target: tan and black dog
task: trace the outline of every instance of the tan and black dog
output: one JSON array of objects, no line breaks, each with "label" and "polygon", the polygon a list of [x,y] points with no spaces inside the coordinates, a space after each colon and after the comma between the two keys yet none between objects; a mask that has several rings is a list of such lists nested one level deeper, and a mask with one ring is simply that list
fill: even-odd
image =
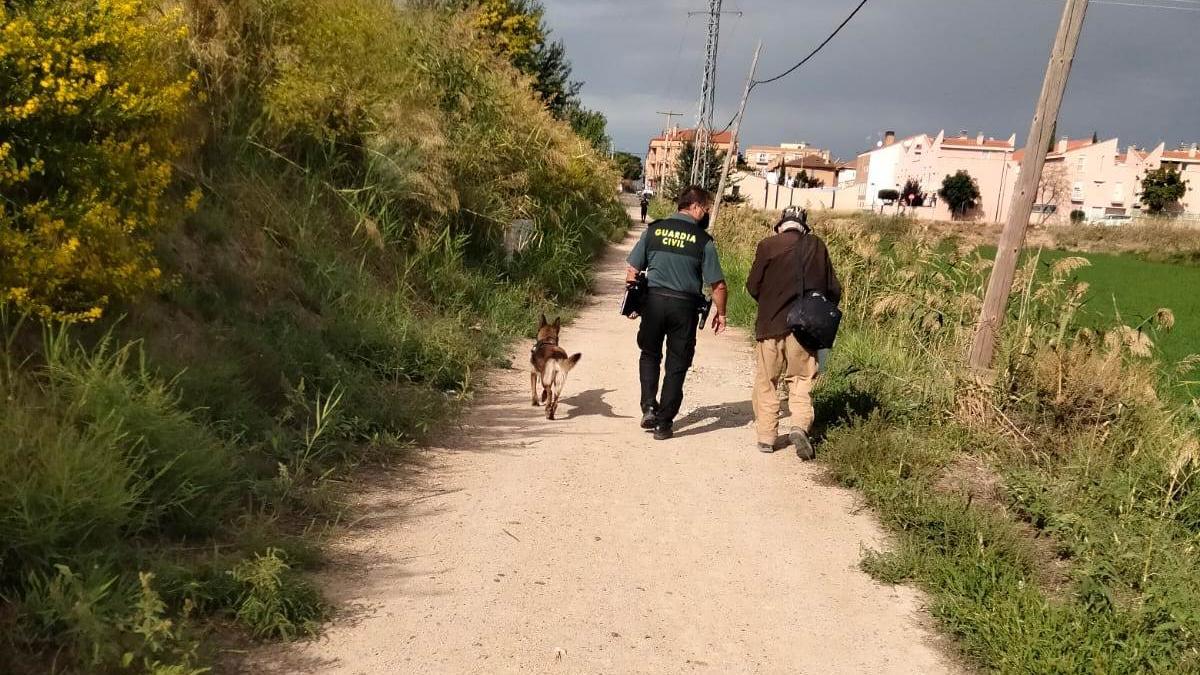
[{"label": "tan and black dog", "polygon": [[[546,419],[553,420],[565,382],[567,374],[581,359],[582,354],[578,353],[570,356],[559,345],[561,322],[558,317],[550,324],[543,313],[540,320],[536,343],[531,352],[531,368],[532,406],[545,404]],[[539,383],[542,388],[539,395]]]}]

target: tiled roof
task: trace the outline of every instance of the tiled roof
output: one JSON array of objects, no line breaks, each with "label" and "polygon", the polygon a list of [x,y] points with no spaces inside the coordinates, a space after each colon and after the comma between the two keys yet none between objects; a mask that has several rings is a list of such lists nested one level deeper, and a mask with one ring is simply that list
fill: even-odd
[{"label": "tiled roof", "polygon": [[[1093,145],[1091,138],[1085,139],[1069,139],[1067,143],[1067,152],[1069,152]],[[1057,151],[1058,141],[1056,141],[1053,149],[1047,154],[1047,158],[1060,158],[1066,153],[1061,153]],[[1019,163],[1023,158],[1026,148],[1020,148],[1013,153],[1012,160]]]},{"label": "tiled roof", "polygon": [[[692,142],[695,137],[695,129],[680,129],[674,134],[670,140],[677,141]],[[710,141],[717,144],[729,144],[732,140],[732,132],[728,131],[711,134]],[[664,136],[660,135],[651,139],[651,141],[665,141],[667,140]]]},{"label": "tiled roof", "polygon": [[1186,161],[1200,161],[1200,152],[1194,152],[1185,148],[1184,150],[1169,150],[1163,152],[1163,159],[1167,159],[1177,161],[1181,160]]},{"label": "tiled roof", "polygon": [[948,137],[943,139],[943,146],[994,149],[1012,149],[1012,145],[1006,140],[1000,140],[992,138],[986,138],[981,141],[976,137]]},{"label": "tiled roof", "polygon": [[797,168],[819,170],[836,170],[840,167],[835,164],[826,162],[822,159],[809,157],[809,158],[791,160],[786,162],[785,166],[791,168]]},{"label": "tiled roof", "polygon": [[[1092,138],[1087,138],[1085,139],[1068,139],[1067,143],[1066,152],[1069,152],[1093,145]],[[1049,156],[1060,156],[1065,153],[1057,152],[1058,144],[1057,140],[1054,147],[1049,154]]]}]

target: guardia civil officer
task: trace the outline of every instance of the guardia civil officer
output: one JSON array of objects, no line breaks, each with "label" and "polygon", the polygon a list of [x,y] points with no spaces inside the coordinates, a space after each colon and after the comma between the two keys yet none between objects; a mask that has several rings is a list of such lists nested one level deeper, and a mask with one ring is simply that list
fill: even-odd
[{"label": "guardia civil officer", "polygon": [[[698,185],[683,189],[677,199],[678,213],[650,224],[628,257],[627,283],[633,282],[639,273],[646,272],[648,289],[637,339],[641,353],[639,368],[641,389],[642,429],[653,429],[656,441],[673,437],[673,422],[681,407],[684,381],[694,357],[700,310],[705,301],[703,287],[709,284],[715,311],[710,324],[715,335],[726,327],[727,288],[714,243],[707,229],[712,196]],[[665,369],[662,365],[664,340],[666,345]],[[666,371],[662,375],[660,399],[660,370]]]}]

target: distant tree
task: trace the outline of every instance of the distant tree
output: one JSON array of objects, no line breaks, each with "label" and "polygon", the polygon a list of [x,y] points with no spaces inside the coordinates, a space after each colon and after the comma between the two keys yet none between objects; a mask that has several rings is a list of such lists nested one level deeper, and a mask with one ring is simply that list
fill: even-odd
[{"label": "distant tree", "polygon": [[978,207],[981,195],[977,182],[966,170],[960,170],[953,175],[947,175],[944,179],[938,194],[946,202],[955,218],[960,218],[973,211]]},{"label": "distant tree", "polygon": [[[1058,205],[1064,200],[1070,189],[1069,179],[1064,162],[1057,161],[1045,164],[1038,184],[1036,204],[1045,207],[1054,206],[1056,211]],[[1055,212],[1047,208],[1043,208],[1039,213],[1039,225],[1044,225]]]},{"label": "distant tree", "polygon": [[910,178],[906,182],[900,193],[901,203],[907,206],[917,207],[924,206],[925,197],[918,180]]},{"label": "distant tree", "polygon": [[630,180],[637,180],[642,178],[643,172],[643,164],[640,157],[631,153],[619,151],[614,154],[614,160],[620,169],[623,179]]},{"label": "distant tree", "polygon": [[474,25],[490,38],[494,50],[520,71],[533,79],[532,87],[556,118],[573,122],[573,112],[578,119],[578,92],[583,84],[570,79],[572,68],[561,41],[550,41],[551,31],[544,22],[544,8],[540,0],[447,0],[445,6],[450,9],[475,9]]},{"label": "distant tree", "polygon": [[1092,136],[1091,140],[1092,144],[1096,144],[1099,143],[1099,138],[1098,131],[1094,130]]},{"label": "distant tree", "polygon": [[824,187],[824,181],[809,175],[806,170],[802,169],[796,178],[796,187],[803,188],[817,188]]},{"label": "distant tree", "polygon": [[1165,167],[1148,171],[1141,181],[1142,190],[1140,200],[1151,214],[1160,214],[1166,211],[1175,209],[1188,190],[1188,182],[1182,178],[1178,171]]},{"label": "distant tree", "polygon": [[[681,190],[691,184],[691,167],[696,151],[695,143],[686,143],[680,152],[675,174],[668,179],[667,192],[673,198]],[[718,186],[720,174],[723,168],[724,153],[718,153],[711,145],[707,148],[705,160],[707,167],[707,178],[701,186],[714,193]]]},{"label": "distant tree", "polygon": [[567,120],[575,132],[581,137],[586,140],[596,149],[606,151],[609,143],[609,138],[606,132],[606,118],[602,113],[584,108],[577,104],[573,104],[568,110]]},{"label": "distant tree", "polygon": [[878,198],[890,204],[896,202],[900,196],[900,191],[893,189],[881,189],[878,193]]}]

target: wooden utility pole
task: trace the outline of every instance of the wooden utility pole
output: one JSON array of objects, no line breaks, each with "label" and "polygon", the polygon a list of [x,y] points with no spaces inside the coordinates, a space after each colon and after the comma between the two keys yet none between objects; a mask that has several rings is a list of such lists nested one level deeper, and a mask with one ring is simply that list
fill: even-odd
[{"label": "wooden utility pole", "polygon": [[1042,89],[1032,122],[1008,216],[999,241],[994,265],[991,271],[982,309],[976,326],[967,362],[976,372],[989,370],[1005,314],[1019,256],[1022,249],[1038,186],[1048,149],[1048,139],[1054,131],[1088,7],[1088,0],[1066,0],[1058,32],[1052,50]]},{"label": "wooden utility pole", "polygon": [[751,67],[737,113],[734,120],[730,142],[730,147],[725,157],[716,192],[711,212],[710,222],[715,225],[717,221],[727,179],[737,151],[740,128],[748,97],[753,86],[754,77],[761,47],[761,40],[757,45],[753,55]]}]

